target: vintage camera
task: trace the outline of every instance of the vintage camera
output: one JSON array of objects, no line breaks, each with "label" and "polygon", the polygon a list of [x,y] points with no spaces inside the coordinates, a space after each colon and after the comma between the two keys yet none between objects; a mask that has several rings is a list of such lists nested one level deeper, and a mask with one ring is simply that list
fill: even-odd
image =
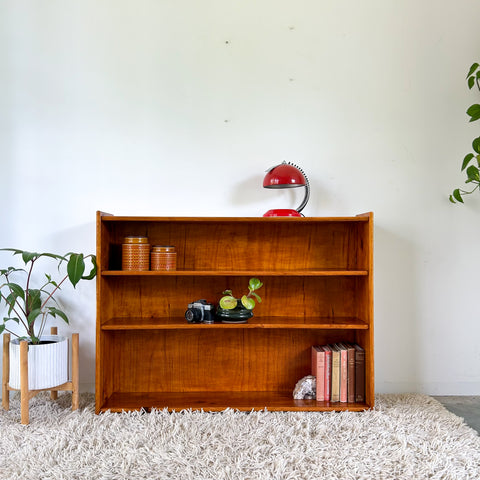
[{"label": "vintage camera", "polygon": [[190,323],[203,323],[210,324],[214,323],[215,318],[215,314],[214,305],[209,303],[204,299],[200,299],[188,304],[188,308],[185,313],[186,320]]}]

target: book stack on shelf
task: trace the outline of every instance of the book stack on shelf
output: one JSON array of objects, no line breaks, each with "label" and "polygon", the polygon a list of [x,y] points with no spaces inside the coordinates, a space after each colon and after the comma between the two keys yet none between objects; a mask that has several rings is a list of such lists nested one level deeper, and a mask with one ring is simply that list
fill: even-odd
[{"label": "book stack on shelf", "polygon": [[357,344],[343,343],[335,343],[333,344],[312,346],[312,373],[316,378],[316,401],[335,402],[361,403],[365,402],[365,350]]}]

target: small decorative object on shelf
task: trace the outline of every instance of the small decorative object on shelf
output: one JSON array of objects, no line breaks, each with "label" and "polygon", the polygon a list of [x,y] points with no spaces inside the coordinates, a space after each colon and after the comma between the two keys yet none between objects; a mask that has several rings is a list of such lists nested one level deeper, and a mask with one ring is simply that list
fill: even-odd
[{"label": "small decorative object on shelf", "polygon": [[253,317],[253,312],[240,303],[242,302],[237,301],[237,305],[232,309],[224,309],[219,306],[217,309],[217,319],[223,323],[247,323],[248,319]]},{"label": "small decorative object on shelf", "polygon": [[122,270],[133,271],[144,271],[149,270],[150,264],[150,245],[147,237],[141,236],[128,236],[124,238],[124,242],[122,245]]},{"label": "small decorative object on shelf", "polygon": [[214,306],[215,305],[208,303],[205,299],[201,299],[189,304],[185,314],[186,320],[190,323],[198,323],[213,324],[215,319]]},{"label": "small decorative object on shelf", "polygon": [[175,246],[161,246],[153,245],[151,252],[151,270],[156,271],[165,271],[176,270],[176,259],[177,255]]},{"label": "small decorative object on shelf", "polygon": [[239,299],[233,296],[232,290],[226,290],[223,292],[224,296],[220,300],[217,310],[217,317],[224,323],[247,323],[245,322],[254,315],[252,311],[256,304],[254,297],[256,298],[259,303],[262,301],[260,296],[255,291],[261,288],[263,284],[258,278],[250,278],[248,287],[249,293],[243,296]]},{"label": "small decorative object on shelf", "polygon": [[309,375],[302,378],[297,382],[293,392],[293,398],[297,400],[306,399],[315,399],[316,393],[316,377],[312,375]]}]

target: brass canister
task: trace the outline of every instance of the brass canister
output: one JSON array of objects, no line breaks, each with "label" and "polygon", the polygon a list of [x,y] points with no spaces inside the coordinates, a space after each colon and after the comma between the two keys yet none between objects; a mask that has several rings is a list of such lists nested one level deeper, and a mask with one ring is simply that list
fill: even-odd
[{"label": "brass canister", "polygon": [[151,252],[151,269],[157,271],[163,271],[176,270],[176,263],[177,255],[175,246],[167,246],[153,245]]},{"label": "brass canister", "polygon": [[148,271],[150,266],[150,245],[147,237],[139,236],[128,236],[124,238],[124,242],[122,245],[122,270],[137,271]]}]

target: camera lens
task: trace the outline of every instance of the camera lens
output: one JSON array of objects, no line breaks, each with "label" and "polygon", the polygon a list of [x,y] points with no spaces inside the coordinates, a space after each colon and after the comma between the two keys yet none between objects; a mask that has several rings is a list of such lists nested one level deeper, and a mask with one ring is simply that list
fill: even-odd
[{"label": "camera lens", "polygon": [[193,323],[198,323],[201,321],[202,317],[202,311],[200,311],[196,309],[188,309],[185,313],[185,317],[188,322]]}]

